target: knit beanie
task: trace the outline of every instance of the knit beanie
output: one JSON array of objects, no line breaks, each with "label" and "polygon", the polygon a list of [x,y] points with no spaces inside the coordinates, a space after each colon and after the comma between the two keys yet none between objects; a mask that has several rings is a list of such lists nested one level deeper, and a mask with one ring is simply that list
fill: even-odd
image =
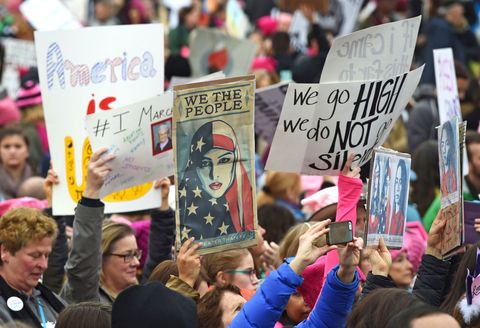
[{"label": "knit beanie", "polygon": [[32,80],[25,82],[23,86],[18,90],[16,104],[18,108],[23,109],[33,106],[37,105],[42,104],[42,101],[40,85]]},{"label": "knit beanie", "polygon": [[398,250],[391,250],[392,260],[395,260],[398,256],[406,251],[408,260],[412,263],[414,273],[417,272],[423,255],[426,249],[426,245],[428,236],[421,222],[414,222],[407,222],[406,225],[402,249]]},{"label": "knit beanie", "polygon": [[134,328],[138,327],[147,328],[155,328],[159,327],[168,328],[193,328],[197,327],[197,314],[195,302],[174,291],[169,289],[159,282],[154,282],[144,285],[138,285],[132,286],[121,292],[113,303],[112,312],[112,328]]},{"label": "knit beanie", "polygon": [[0,92],[0,127],[12,123],[19,122],[21,118],[21,114],[15,103],[5,92]]}]

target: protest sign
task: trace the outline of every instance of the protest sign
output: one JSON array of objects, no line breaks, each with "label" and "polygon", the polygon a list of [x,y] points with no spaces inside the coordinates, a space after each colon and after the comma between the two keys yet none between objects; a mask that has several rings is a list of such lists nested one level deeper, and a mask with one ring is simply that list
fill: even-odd
[{"label": "protest sign", "polygon": [[183,77],[172,76],[172,77],[170,81],[170,88],[172,88],[175,86],[185,84],[200,82],[213,80],[225,78],[225,74],[221,71],[219,71],[199,78]]},{"label": "protest sign", "polygon": [[173,176],[172,128],[171,113],[173,105],[173,95],[171,91],[144,101],[110,111],[99,111],[92,115],[88,115],[86,119],[88,136],[93,149],[104,147],[109,149],[108,153],[113,154],[117,157],[110,163],[111,170],[100,191],[100,197],[104,197],[114,192],[145,183],[164,177]]},{"label": "protest sign", "polygon": [[402,248],[408,202],[410,172],[410,166],[411,162],[409,154],[400,153],[387,149],[381,148],[374,150],[372,161],[369,188],[367,236],[367,245],[372,246],[378,245],[379,240],[382,236],[386,246],[391,249]]},{"label": "protest sign", "polygon": [[355,153],[354,166],[360,166],[369,161],[373,153],[373,149],[383,144],[395,122],[408,102],[420,79],[423,70],[423,66],[413,71],[384,80],[364,82],[330,83],[315,85],[291,83],[288,88],[279,122],[275,134],[266,166],[266,170],[273,170],[315,175],[334,175],[340,172],[347,159],[350,152]]},{"label": "protest sign", "polygon": [[237,0],[228,0],[227,4],[226,13],[226,27],[228,34],[234,37],[240,38],[244,38],[246,37],[250,27],[249,20],[247,16],[244,12]]},{"label": "protest sign", "polygon": [[440,179],[441,203],[442,214],[447,220],[442,239],[441,247],[442,255],[446,258],[459,247],[461,246],[464,240],[463,219],[463,169],[462,162],[465,139],[466,123],[459,123],[457,116],[442,124],[438,129],[438,143]]},{"label": "protest sign", "polygon": [[256,46],[252,41],[243,39],[238,39],[227,35],[217,29],[212,29],[198,28],[190,33],[190,54],[189,59],[192,70],[192,76],[197,77],[203,76],[220,70],[224,71],[226,76],[234,76],[247,74],[250,70],[251,64],[255,55]]},{"label": "protest sign", "polygon": [[440,123],[442,124],[456,116],[461,120],[460,103],[458,93],[453,53],[451,48],[446,48],[444,49],[433,49],[436,85],[439,115],[440,115]]},{"label": "protest sign", "polygon": [[65,29],[75,29],[83,27],[78,20],[66,6],[60,0],[27,0],[20,5],[20,10],[34,28],[38,31],[47,31]]},{"label": "protest sign", "polygon": [[175,87],[173,118],[175,173],[175,179],[178,183],[176,219],[177,231],[177,246],[192,236],[204,245],[199,249],[199,253],[210,253],[232,248],[247,247],[256,244],[256,232],[257,226],[255,189],[253,116],[254,104],[254,76],[246,76]]},{"label": "protest sign", "polygon": [[[74,209],[85,187],[87,167],[91,154],[91,149],[84,126],[85,116],[100,111],[108,111],[155,96],[163,92],[163,27],[157,24],[87,28],[35,33],[37,58],[47,130],[53,166],[59,177],[60,182],[53,190],[53,210],[55,215],[68,215],[74,213]],[[152,182],[110,195],[104,199],[107,212],[124,212],[156,207],[160,201],[159,191],[154,190]],[[107,131],[111,126],[105,125],[98,128]]]},{"label": "protest sign", "polygon": [[359,13],[363,2],[363,0],[339,0],[343,10],[344,15],[343,16],[343,21],[338,36],[342,36],[351,33],[355,28],[358,18]]},{"label": "protest sign", "polygon": [[[290,42],[294,50],[298,52],[305,53],[307,52],[308,36],[309,26],[310,24],[308,20],[303,14],[300,10],[296,10],[293,15],[291,23],[288,32],[290,36],[291,42]],[[319,19],[318,13],[314,12],[314,21]]]},{"label": "protest sign", "polygon": [[36,67],[35,44],[31,41],[8,38],[2,38],[1,42],[4,47],[5,54],[4,61],[4,66],[1,85],[7,88],[8,93],[12,98],[16,98],[16,93],[20,85],[20,79],[19,68],[22,67],[26,68],[31,67]]},{"label": "protest sign", "polygon": [[334,40],[325,62],[320,81],[321,83],[347,81],[381,80],[402,74],[409,71],[412,60],[419,28],[421,20],[421,16],[395,22],[376,26],[361,30]]},{"label": "protest sign", "polygon": [[480,232],[477,232],[475,228],[475,220],[480,217],[480,202],[476,201],[464,201],[464,220],[465,242],[467,244],[476,244],[480,239]]},{"label": "protest sign", "polygon": [[255,133],[271,144],[281,112],[282,107],[288,87],[289,82],[284,82],[259,89],[256,90],[255,95]]}]

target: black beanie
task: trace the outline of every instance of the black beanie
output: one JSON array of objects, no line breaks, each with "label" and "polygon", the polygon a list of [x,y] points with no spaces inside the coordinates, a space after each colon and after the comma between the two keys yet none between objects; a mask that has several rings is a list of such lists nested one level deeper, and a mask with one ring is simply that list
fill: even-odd
[{"label": "black beanie", "polygon": [[145,285],[140,285],[132,286],[121,292],[113,303],[112,314],[112,328],[132,328],[136,327],[149,328],[155,328],[159,327],[170,328],[197,327],[197,314],[195,302],[174,291],[169,289],[159,282],[153,282]]}]

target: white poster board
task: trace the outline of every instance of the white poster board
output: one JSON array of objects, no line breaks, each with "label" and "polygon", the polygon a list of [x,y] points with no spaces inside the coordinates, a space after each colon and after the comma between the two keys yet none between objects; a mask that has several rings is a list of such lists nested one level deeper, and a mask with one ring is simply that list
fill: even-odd
[{"label": "white poster board", "polygon": [[351,81],[380,80],[388,78],[408,72],[410,69],[421,19],[421,15],[413,18],[367,28],[339,38],[334,39],[332,46],[327,56],[320,80],[321,83]]},{"label": "white poster board", "polygon": [[72,29],[81,28],[82,26],[78,20],[66,6],[58,0],[27,0],[20,5],[20,10],[34,28],[39,31],[45,31],[65,29]]},{"label": "white poster board", "polygon": [[343,21],[338,36],[342,36],[350,33],[354,30],[357,23],[358,17],[363,0],[339,0],[340,4],[341,4],[344,15],[343,16]]},{"label": "white poster board", "polygon": [[87,130],[93,151],[102,147],[108,148],[108,153],[117,156],[110,163],[112,170],[109,174],[100,192],[100,197],[104,197],[114,192],[173,175],[172,124],[173,92],[169,91],[161,95],[140,102],[110,111],[99,111],[86,117]]},{"label": "white poster board", "polygon": [[[163,26],[158,24],[99,27],[35,33],[37,58],[47,130],[53,166],[59,177],[60,183],[53,189],[53,210],[55,215],[71,215],[85,187],[86,168],[91,154],[91,149],[84,126],[85,115],[103,110],[108,111],[158,95],[163,93],[164,65],[163,58]],[[110,195],[104,199],[107,213],[131,211],[159,206],[160,198],[159,192],[152,189],[154,184],[150,183]]]},{"label": "white poster board", "polygon": [[433,49],[435,75],[439,115],[441,124],[446,122],[455,117],[462,119],[460,107],[460,103],[457,86],[453,53],[451,48],[446,48],[442,49]]},{"label": "white poster board", "polygon": [[319,84],[318,86],[290,83],[266,166],[266,170],[272,170],[314,175],[338,175],[346,161],[350,152],[355,153],[354,166],[361,166],[370,160],[374,148],[384,143],[395,121],[399,116],[416,88],[423,71],[423,66],[413,71],[392,78],[375,81]]},{"label": "white poster board", "polygon": [[270,144],[273,138],[281,112],[288,86],[290,82],[282,82],[277,84],[259,89],[256,90],[255,95],[255,134],[261,137]]},{"label": "white poster board", "polygon": [[35,48],[34,42],[30,41],[11,38],[2,38],[1,41],[5,49],[4,68],[1,84],[6,88],[8,93],[12,98],[16,98],[16,93],[20,85],[20,79],[19,68],[22,67],[28,68],[29,67],[37,67],[36,61]]}]

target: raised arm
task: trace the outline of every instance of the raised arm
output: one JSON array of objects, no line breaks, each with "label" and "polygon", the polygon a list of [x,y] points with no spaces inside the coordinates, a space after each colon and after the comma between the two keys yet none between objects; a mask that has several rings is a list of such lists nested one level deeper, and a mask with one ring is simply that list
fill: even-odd
[{"label": "raised arm", "polygon": [[168,199],[170,184],[168,177],[157,181],[156,187],[161,189],[161,207],[152,211],[151,215],[152,219],[149,234],[148,253],[147,259],[144,266],[142,277],[142,282],[145,282],[149,277],[154,268],[160,263],[164,261],[172,258],[171,253],[175,238],[175,214],[168,204]]},{"label": "raised arm", "polygon": [[99,198],[99,192],[104,182],[106,177],[111,170],[109,163],[114,157],[113,155],[107,155],[103,156],[107,150],[104,147],[93,154],[88,165],[86,187],[75,211],[75,217],[73,227],[72,249],[65,268],[67,273],[67,283],[62,291],[62,295],[69,303],[76,303],[86,301],[100,301],[99,291],[101,266],[102,260],[101,253],[102,224],[104,213],[104,205]]},{"label": "raised arm", "polygon": [[[356,228],[356,221],[357,217],[356,212],[357,206],[361,193],[363,184],[360,178],[360,168],[358,167],[353,168],[352,165],[355,155],[351,153],[338,180],[338,188],[339,196],[336,214],[336,222],[351,220],[352,222],[353,232]],[[326,277],[330,270],[340,262],[336,252],[329,252],[326,257],[324,276]]]},{"label": "raised arm", "polygon": [[238,315],[234,319],[229,327],[233,328],[238,327],[244,328],[249,327],[262,328],[273,327],[280,317],[291,295],[295,292],[297,287],[304,281],[301,275],[305,268],[327,252],[336,248],[336,246],[326,246],[318,247],[314,246],[314,241],[327,233],[330,220],[326,220],[319,223],[312,227],[300,237],[298,250],[294,259],[288,264],[283,264],[276,270],[272,271],[256,293],[244,306]]}]

